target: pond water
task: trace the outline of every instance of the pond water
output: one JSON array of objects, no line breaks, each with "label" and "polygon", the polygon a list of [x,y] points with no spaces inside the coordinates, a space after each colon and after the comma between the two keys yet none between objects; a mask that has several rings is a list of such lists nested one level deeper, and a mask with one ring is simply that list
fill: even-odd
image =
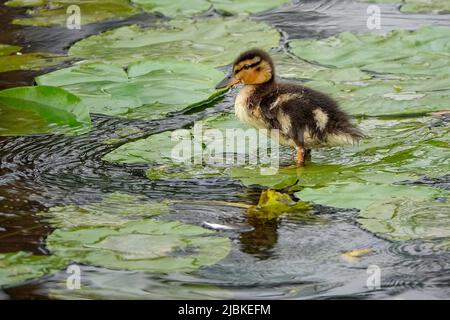
[{"label": "pond water", "polygon": [[[231,34],[253,32],[253,44],[272,49],[281,77],[305,82],[335,96],[369,137],[360,146],[322,149],[313,154],[313,161],[300,171],[290,168],[292,158],[289,150],[281,149],[281,172],[272,180],[260,175],[257,168],[187,168],[169,165],[159,154],[167,142],[165,132],[191,127],[199,119],[225,126],[236,122],[231,116],[237,89],[210,98],[214,86],[199,87],[194,98],[181,90],[181,107],[145,109],[148,101],[133,109],[127,104],[135,93],[143,101],[148,97],[137,89],[128,94],[141,79],[143,66],[138,66],[139,80],[129,80],[131,69],[128,59],[155,59],[168,50],[167,59],[185,60],[209,71],[221,73],[241,48],[242,40],[232,38],[223,47],[234,52],[220,52],[220,38],[197,44],[197,34],[166,35],[164,29],[154,29],[161,21],[188,31],[193,21],[174,18],[170,7],[159,11],[133,9],[124,17],[111,16],[82,26],[81,30],[70,30],[56,23],[50,26],[13,24],[14,19],[27,18],[27,8],[0,4],[2,27],[0,43],[22,47],[22,55],[35,52],[61,56],[61,61],[49,56],[38,67],[0,71],[0,89],[32,85],[37,83],[61,87],[82,97],[91,109],[91,125],[88,132],[73,134],[37,134],[0,136],[0,262],[0,299],[42,298],[213,299],[444,298],[450,298],[450,212],[448,204],[450,185],[450,116],[441,110],[450,110],[450,14],[426,11],[403,12],[397,3],[380,3],[382,29],[367,30],[367,3],[354,1],[302,1],[254,11],[250,16],[225,18],[223,8],[188,13],[208,39],[209,21],[229,18]],[[96,71],[82,70],[84,83],[60,83],[71,75],[54,73],[88,59],[126,66],[129,78],[104,90],[115,93],[105,98],[96,96]],[[275,218],[250,213],[268,187],[308,204],[305,210],[277,212]],[[74,263],[81,268],[81,290],[67,290],[67,266]],[[129,111],[120,113],[98,106],[108,100],[124,101]],[[387,40],[370,40],[392,30],[414,30]],[[174,71],[196,83],[195,72],[182,65]],[[379,288],[367,285],[375,267],[382,275]],[[157,42],[158,33],[183,40],[165,47],[163,41]],[[368,34],[366,42],[350,38],[356,31]],[[329,37],[344,44],[330,50]],[[138,47],[126,41],[145,41],[146,46]],[[102,32],[125,28],[102,38]],[[98,76],[110,78],[111,69]],[[184,42],[194,43],[185,50]],[[145,91],[153,84],[143,83]],[[136,6],[147,1],[134,1]]]}]

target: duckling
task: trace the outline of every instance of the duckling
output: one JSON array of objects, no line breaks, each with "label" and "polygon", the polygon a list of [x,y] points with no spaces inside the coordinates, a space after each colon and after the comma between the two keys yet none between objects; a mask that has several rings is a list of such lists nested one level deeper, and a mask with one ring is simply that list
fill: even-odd
[{"label": "duckling", "polygon": [[364,135],[351,123],[347,114],[339,108],[338,104],[330,97],[322,93],[298,84],[276,80],[274,64],[269,54],[259,49],[251,49],[240,54],[233,63],[232,71],[217,85],[215,89],[226,88],[242,83],[243,85],[235,100],[235,113],[238,119],[258,129],[279,129],[279,140],[281,144],[293,147],[297,149],[296,160],[298,166],[303,166],[306,159],[310,158],[311,149],[328,146],[357,143]]}]

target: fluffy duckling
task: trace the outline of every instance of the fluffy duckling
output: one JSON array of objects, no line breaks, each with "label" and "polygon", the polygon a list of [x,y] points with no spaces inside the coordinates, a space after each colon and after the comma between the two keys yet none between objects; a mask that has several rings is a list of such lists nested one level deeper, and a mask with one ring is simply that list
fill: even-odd
[{"label": "fluffy duckling", "polygon": [[296,158],[298,166],[303,166],[306,158],[310,158],[310,150],[314,148],[344,144],[353,144],[363,137],[362,133],[351,123],[347,114],[341,110],[333,99],[322,93],[298,84],[287,82],[282,82],[275,80],[275,69],[272,59],[265,51],[257,49],[251,49],[239,55],[234,62],[231,73],[218,84],[216,88],[227,88],[240,83],[244,85],[237,96],[235,102],[235,114],[242,121],[256,128],[273,129],[279,129],[280,144],[297,148]]}]

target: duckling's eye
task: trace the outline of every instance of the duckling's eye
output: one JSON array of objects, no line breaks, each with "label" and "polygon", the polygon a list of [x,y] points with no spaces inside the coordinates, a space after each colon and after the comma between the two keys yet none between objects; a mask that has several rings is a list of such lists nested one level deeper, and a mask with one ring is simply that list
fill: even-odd
[{"label": "duckling's eye", "polygon": [[251,65],[248,64],[244,65],[243,69],[247,70],[248,68],[249,70],[250,66]]}]

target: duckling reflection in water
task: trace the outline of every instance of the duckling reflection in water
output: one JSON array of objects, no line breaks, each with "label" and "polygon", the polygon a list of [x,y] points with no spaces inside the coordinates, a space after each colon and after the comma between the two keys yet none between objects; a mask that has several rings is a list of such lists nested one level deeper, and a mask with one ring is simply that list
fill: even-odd
[{"label": "duckling reflection in water", "polygon": [[296,161],[298,166],[303,166],[305,162],[310,156],[311,149],[322,147],[356,143],[364,136],[350,121],[348,115],[342,111],[333,99],[322,93],[298,84],[275,80],[275,71],[274,64],[269,54],[259,49],[251,49],[239,55],[233,64],[232,71],[216,87],[217,89],[230,87],[240,83],[244,85],[237,96],[235,102],[235,114],[242,121],[258,129],[279,129],[279,139],[281,144],[293,147],[297,149]]}]

